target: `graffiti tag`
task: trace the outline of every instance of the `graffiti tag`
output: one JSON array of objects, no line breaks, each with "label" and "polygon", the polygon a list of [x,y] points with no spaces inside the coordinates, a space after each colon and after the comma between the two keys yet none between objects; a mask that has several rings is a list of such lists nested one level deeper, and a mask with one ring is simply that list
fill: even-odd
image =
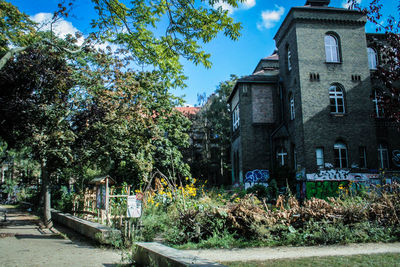
[{"label": "graffiti tag", "polygon": [[268,185],[267,183],[270,176],[269,175],[269,170],[255,170],[251,171],[248,171],[246,174],[244,184],[245,182],[245,189],[254,185],[255,184],[261,184],[265,186],[269,186]]},{"label": "graffiti tag", "polygon": [[395,150],[393,151],[392,152],[392,156],[393,156],[392,160],[394,164],[398,167],[400,167],[400,150]]}]

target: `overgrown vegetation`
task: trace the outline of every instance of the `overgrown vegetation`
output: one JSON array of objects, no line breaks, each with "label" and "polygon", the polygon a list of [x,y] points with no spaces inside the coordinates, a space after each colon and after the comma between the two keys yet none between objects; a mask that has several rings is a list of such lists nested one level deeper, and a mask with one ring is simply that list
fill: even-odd
[{"label": "overgrown vegetation", "polygon": [[[400,203],[399,186],[386,186],[376,191],[355,195],[345,188],[341,189],[341,197],[325,200],[313,198],[305,201],[301,205],[295,197],[288,195],[278,197],[276,204],[272,205],[267,203],[265,198],[258,198],[253,194],[248,194],[241,198],[235,193],[217,190],[205,191],[203,185],[197,186],[193,182],[176,190],[165,187],[159,187],[150,193],[146,201],[141,239],[146,241],[150,241],[156,238],[170,245],[181,248],[220,248],[262,246],[340,244],[359,242],[391,242],[400,240],[400,229],[399,225]],[[258,190],[253,190],[260,195]]]}]

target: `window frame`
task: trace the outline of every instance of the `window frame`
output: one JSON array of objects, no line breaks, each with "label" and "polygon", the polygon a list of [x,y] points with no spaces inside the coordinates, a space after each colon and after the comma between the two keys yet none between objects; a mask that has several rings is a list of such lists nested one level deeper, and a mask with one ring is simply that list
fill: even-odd
[{"label": "window frame", "polygon": [[338,168],[348,168],[348,150],[347,145],[343,142],[339,141],[334,144],[334,155],[335,167]]},{"label": "window frame", "polygon": [[377,52],[374,48],[370,47],[367,47],[368,65],[370,70],[376,70],[378,65],[378,57]]},{"label": "window frame", "polygon": [[276,152],[276,156],[278,164],[278,165],[282,167],[287,165],[287,160],[288,154],[286,150],[283,146],[281,146],[277,148]]},{"label": "window frame", "polygon": [[374,104],[375,108],[375,112],[376,118],[384,118],[384,109],[381,104],[382,103],[384,103],[382,95],[376,90],[374,90],[374,99],[372,101]]},{"label": "window frame", "polygon": [[359,168],[367,168],[368,164],[367,166],[367,153],[366,146],[359,146]]},{"label": "window frame", "polygon": [[232,113],[232,126],[233,132],[237,130],[238,129],[240,125],[240,121],[239,104],[237,104],[233,110]]},{"label": "window frame", "polygon": [[326,64],[327,63],[341,63],[340,48],[339,38],[336,35],[331,33],[327,33],[324,37],[325,57]]},{"label": "window frame", "polygon": [[389,152],[388,147],[387,145],[383,143],[379,143],[378,146],[378,160],[379,168],[383,169],[387,169],[390,167],[389,162]]},{"label": "window frame", "polygon": [[289,97],[290,113],[290,120],[294,120],[295,118],[295,108],[294,95],[292,94],[291,93]]},{"label": "window frame", "polygon": [[292,55],[291,57],[291,52],[289,48],[289,45],[287,48],[287,68],[289,72],[290,72],[292,68],[291,63],[291,59]]},{"label": "window frame", "polygon": [[[318,167],[324,167],[325,162],[324,157],[324,148],[322,147],[317,147],[315,150],[316,159],[316,163]],[[317,152],[320,152],[320,155],[318,155],[319,153]]]},{"label": "window frame", "polygon": [[[344,114],[346,113],[345,100],[345,93],[343,87],[339,85],[333,84],[329,87],[329,93],[330,109],[330,113],[333,114]],[[339,104],[340,100],[343,103]],[[332,99],[335,102],[333,103],[332,104]],[[341,106],[342,111],[339,111],[340,109]],[[332,88],[335,88],[333,91]],[[334,110],[333,112],[333,108],[334,106]]]}]

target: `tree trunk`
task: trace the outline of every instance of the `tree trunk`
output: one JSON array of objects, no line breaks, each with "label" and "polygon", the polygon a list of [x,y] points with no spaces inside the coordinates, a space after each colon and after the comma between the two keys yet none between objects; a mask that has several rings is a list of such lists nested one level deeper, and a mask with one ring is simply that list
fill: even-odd
[{"label": "tree trunk", "polygon": [[52,226],[51,214],[50,210],[51,206],[50,200],[51,201],[50,187],[49,178],[49,174],[47,169],[46,160],[42,160],[41,165],[41,170],[42,188],[43,208],[43,222],[46,228],[51,228]]}]

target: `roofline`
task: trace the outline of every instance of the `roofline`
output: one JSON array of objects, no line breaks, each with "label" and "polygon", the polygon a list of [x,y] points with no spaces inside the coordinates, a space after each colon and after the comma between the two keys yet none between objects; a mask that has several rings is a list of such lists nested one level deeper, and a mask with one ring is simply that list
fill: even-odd
[{"label": "roofline", "polygon": [[[241,83],[248,83],[265,84],[269,84],[279,82],[279,75],[275,75],[277,76],[265,76],[268,77],[273,77],[266,80],[256,81],[251,80],[247,80],[244,78],[238,79],[235,84],[233,89],[227,100],[228,103],[231,102],[231,101],[237,90],[238,84]],[[252,76],[251,74],[250,76]]]},{"label": "roofline", "polygon": [[[279,32],[281,31],[282,27],[287,21],[290,15],[290,14],[294,12],[294,10],[307,10],[322,11],[335,12],[350,13],[354,13],[363,14],[362,12],[357,10],[353,10],[342,8],[337,8],[321,7],[301,6],[297,7],[292,7],[289,11],[284,20],[281,24],[279,28],[273,38],[276,42],[276,38]],[[311,18],[307,20],[312,20]]]}]

